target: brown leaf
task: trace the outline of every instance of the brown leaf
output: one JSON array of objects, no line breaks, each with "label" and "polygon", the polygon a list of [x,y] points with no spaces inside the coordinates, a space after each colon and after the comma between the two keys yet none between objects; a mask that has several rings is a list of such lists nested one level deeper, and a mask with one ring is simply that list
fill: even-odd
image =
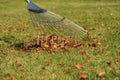
[{"label": "brown leaf", "polygon": [[6,80],[13,80],[15,79],[11,76]]},{"label": "brown leaf", "polygon": [[69,71],[76,68],[75,66],[71,66],[67,68],[66,71],[66,72],[70,72]]},{"label": "brown leaf", "polygon": [[23,65],[19,63],[19,61],[18,57],[15,61],[15,66],[19,67]]},{"label": "brown leaf", "polygon": [[7,73],[4,75],[10,77],[12,75],[9,73]]},{"label": "brown leaf", "polygon": [[90,72],[94,71],[94,69],[92,68],[88,68],[89,73]]},{"label": "brown leaf", "polygon": [[77,69],[80,69],[84,67],[84,65],[80,63],[79,62],[76,66]]},{"label": "brown leaf", "polygon": [[89,45],[88,43],[89,46],[96,47],[99,45],[101,45],[101,42],[103,41],[99,40],[93,40]]},{"label": "brown leaf", "polygon": [[110,68],[110,72],[115,73],[115,69],[116,68],[112,67]]},{"label": "brown leaf", "polygon": [[101,80],[107,80],[107,79],[103,77]]},{"label": "brown leaf", "polygon": [[50,61],[47,61],[46,64],[46,66],[49,66],[50,65]]},{"label": "brown leaf", "polygon": [[87,75],[81,72],[78,73],[78,78],[82,80],[85,80],[89,77]]},{"label": "brown leaf", "polygon": [[86,61],[88,63],[92,60],[89,58],[87,58]]},{"label": "brown leaf", "polygon": [[86,55],[86,51],[84,50],[80,50],[80,54],[84,55],[85,53]]},{"label": "brown leaf", "polygon": [[105,71],[99,71],[98,73],[98,77],[101,77],[105,75],[106,74]]},{"label": "brown leaf", "polygon": [[97,41],[97,45],[101,45],[101,42],[103,41],[99,40]]},{"label": "brown leaf", "polygon": [[0,77],[0,80],[2,80],[2,77]]}]

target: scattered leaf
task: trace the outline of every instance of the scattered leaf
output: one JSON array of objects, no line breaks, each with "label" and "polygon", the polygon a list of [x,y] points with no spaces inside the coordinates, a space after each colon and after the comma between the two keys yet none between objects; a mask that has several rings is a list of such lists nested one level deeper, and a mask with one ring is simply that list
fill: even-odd
[{"label": "scattered leaf", "polygon": [[97,47],[99,44],[100,46],[102,41],[100,40],[93,40],[92,42],[88,44],[89,46],[93,47]]},{"label": "scattered leaf", "polygon": [[13,80],[15,79],[11,76],[6,80]]},{"label": "scattered leaf", "polygon": [[88,58],[86,60],[87,63],[91,62],[91,60],[92,59]]},{"label": "scattered leaf", "polygon": [[0,80],[2,80],[2,77],[0,77]]},{"label": "scattered leaf", "polygon": [[94,71],[94,69],[92,68],[88,68],[89,73],[90,72]]},{"label": "scattered leaf", "polygon": [[71,66],[67,68],[66,71],[66,72],[70,72],[70,70],[77,68],[75,66]]},{"label": "scattered leaf", "polygon": [[6,73],[5,76],[10,77],[12,75],[10,73]]},{"label": "scattered leaf", "polygon": [[107,80],[107,79],[103,77],[101,80]]},{"label": "scattered leaf", "polygon": [[110,68],[110,72],[115,73],[115,69],[116,68],[112,67]]},{"label": "scattered leaf", "polygon": [[80,54],[84,55],[85,53],[86,55],[86,51],[84,50],[80,50]]},{"label": "scattered leaf", "polygon": [[46,64],[46,66],[49,66],[50,65],[50,61],[47,61]]},{"label": "scattered leaf", "polygon": [[106,74],[105,71],[99,71],[98,73],[98,77],[101,77],[105,75]]},{"label": "scattered leaf", "polygon": [[78,78],[81,80],[85,80],[89,77],[87,75],[81,72],[78,73]]},{"label": "scattered leaf", "polygon": [[80,63],[79,62],[76,66],[77,69],[80,69],[84,67],[84,65]]}]

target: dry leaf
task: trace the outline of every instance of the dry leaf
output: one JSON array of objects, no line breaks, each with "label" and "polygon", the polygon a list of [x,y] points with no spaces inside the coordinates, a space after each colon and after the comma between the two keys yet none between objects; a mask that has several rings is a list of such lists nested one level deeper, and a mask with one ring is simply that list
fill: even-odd
[{"label": "dry leaf", "polygon": [[79,73],[78,74],[78,78],[82,80],[85,80],[89,77],[87,75],[81,72]]},{"label": "dry leaf", "polygon": [[92,60],[89,58],[87,58],[86,61],[88,63]]},{"label": "dry leaf", "polygon": [[49,66],[50,65],[50,61],[47,61],[46,64],[46,66]]},{"label": "dry leaf", "polygon": [[101,77],[105,75],[105,71],[99,71],[98,74],[99,77]]},{"label": "dry leaf", "polygon": [[11,76],[6,80],[13,80],[15,79]]},{"label": "dry leaf", "polygon": [[101,45],[101,42],[103,41],[99,40],[97,41],[97,45]]},{"label": "dry leaf", "polygon": [[94,69],[92,68],[88,68],[89,73],[90,72],[94,71]]},{"label": "dry leaf", "polygon": [[9,73],[4,74],[9,77],[12,75]]},{"label": "dry leaf", "polygon": [[0,77],[0,80],[2,80],[2,77]]},{"label": "dry leaf", "polygon": [[79,62],[76,66],[77,69],[80,69],[84,67],[84,65],[80,63]]},{"label": "dry leaf", "polygon": [[80,50],[80,54],[84,55],[85,53],[86,55],[86,51],[84,50]]},{"label": "dry leaf", "polygon": [[66,71],[66,72],[70,72],[69,71],[76,68],[75,66],[71,66],[67,68]]},{"label": "dry leaf", "polygon": [[88,43],[89,46],[96,47],[99,45],[101,45],[101,42],[103,41],[99,40],[93,40],[89,45]]},{"label": "dry leaf", "polygon": [[101,80],[107,80],[107,79],[103,77]]},{"label": "dry leaf", "polygon": [[115,68],[113,67],[111,67],[110,70],[110,72],[114,73],[115,72]]}]

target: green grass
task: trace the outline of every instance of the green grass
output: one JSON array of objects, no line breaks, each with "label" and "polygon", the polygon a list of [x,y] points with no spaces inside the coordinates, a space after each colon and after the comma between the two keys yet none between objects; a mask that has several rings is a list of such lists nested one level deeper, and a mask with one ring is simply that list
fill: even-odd
[{"label": "green grass", "polygon": [[[40,1],[34,0],[34,2],[42,7],[43,7],[54,12],[67,17],[71,20],[87,29],[89,32],[90,39],[86,41],[86,45],[94,40],[101,40],[102,42],[100,46],[94,47],[88,47],[87,45],[71,51],[67,51],[62,54],[61,52],[57,52],[54,54],[49,54],[44,51],[45,52],[36,52],[36,50],[28,51],[21,51],[16,49],[16,47],[28,42],[32,38],[28,35],[36,35],[34,28],[31,24],[29,20],[29,15],[26,9],[27,6],[24,0],[18,0],[20,1],[12,0],[1,0],[0,3],[0,57],[0,80],[10,80],[10,77],[12,77],[16,80],[79,80],[78,76],[77,76],[80,71],[88,76],[88,80],[103,80],[104,77],[107,80],[120,80],[120,76],[119,78],[120,72],[120,1],[118,0],[48,0],[44,0]],[[75,66],[77,63],[81,63],[85,66],[81,69],[72,69],[68,72],[65,70],[71,66]],[[100,77],[96,77],[99,71],[104,71],[105,75]],[[82,55],[78,52],[81,50],[85,50],[87,54]],[[89,57],[90,58],[90,62],[86,62],[86,61]],[[107,63],[111,63],[111,66],[108,66]],[[88,69],[93,69],[93,71],[89,71]],[[49,65],[45,65],[48,61]],[[17,65],[21,63],[21,66]],[[63,65],[58,65],[60,64],[65,64]],[[112,68],[112,73],[111,71]]]}]

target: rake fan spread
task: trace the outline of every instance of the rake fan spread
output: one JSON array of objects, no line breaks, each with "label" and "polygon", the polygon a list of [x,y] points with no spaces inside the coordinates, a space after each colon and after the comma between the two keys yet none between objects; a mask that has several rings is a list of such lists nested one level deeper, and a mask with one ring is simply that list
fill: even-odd
[{"label": "rake fan spread", "polygon": [[[58,44],[65,44],[65,40],[69,40],[73,42],[70,43],[77,41],[78,41],[86,37],[87,35],[87,30],[84,29],[78,25],[66,18],[56,14],[52,12],[45,9],[43,9],[39,7],[33,3],[29,0],[26,0],[28,4],[28,10],[30,14],[30,18],[33,24],[33,25],[35,28],[38,35],[38,37],[36,41],[36,44],[40,46],[44,46],[46,44],[44,43],[49,43],[49,41],[54,41],[51,43]],[[57,37],[57,41],[53,40],[56,39],[53,37]],[[52,36],[53,35],[55,36]],[[62,39],[64,40],[61,40]]]}]

